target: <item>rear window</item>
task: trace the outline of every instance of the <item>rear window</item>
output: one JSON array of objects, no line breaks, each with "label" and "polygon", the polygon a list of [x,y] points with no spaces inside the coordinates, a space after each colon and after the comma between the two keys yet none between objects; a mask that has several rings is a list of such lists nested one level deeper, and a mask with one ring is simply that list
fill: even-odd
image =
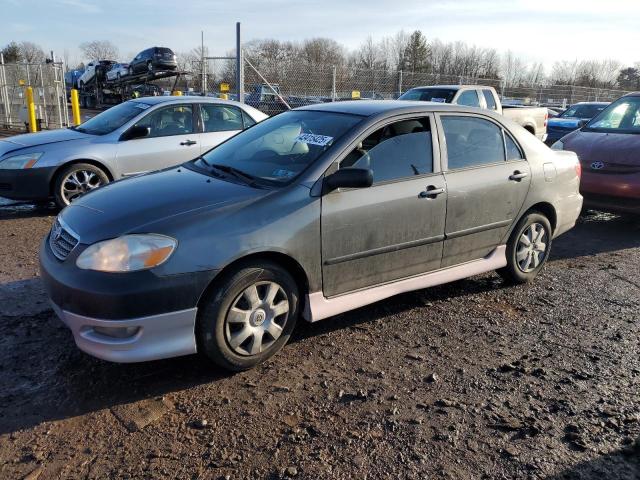
[{"label": "rear window", "polygon": [[408,100],[429,101],[441,103],[451,103],[457,91],[456,89],[432,88],[415,88],[406,92],[398,98],[401,100]]},{"label": "rear window", "polygon": [[160,47],[156,49],[157,53],[165,54],[166,53],[173,54],[173,52],[171,49],[167,48]]}]

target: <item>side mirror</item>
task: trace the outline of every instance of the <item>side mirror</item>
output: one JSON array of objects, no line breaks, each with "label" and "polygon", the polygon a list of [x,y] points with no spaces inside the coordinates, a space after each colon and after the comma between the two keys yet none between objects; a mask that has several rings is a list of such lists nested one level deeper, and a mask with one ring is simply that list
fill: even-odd
[{"label": "side mirror", "polygon": [[151,128],[137,125],[134,125],[122,135],[121,140],[129,140],[141,138],[148,136],[150,133],[150,129]]},{"label": "side mirror", "polygon": [[373,183],[373,173],[371,169],[357,168],[343,168],[328,176],[324,180],[325,194],[339,188],[369,188]]}]

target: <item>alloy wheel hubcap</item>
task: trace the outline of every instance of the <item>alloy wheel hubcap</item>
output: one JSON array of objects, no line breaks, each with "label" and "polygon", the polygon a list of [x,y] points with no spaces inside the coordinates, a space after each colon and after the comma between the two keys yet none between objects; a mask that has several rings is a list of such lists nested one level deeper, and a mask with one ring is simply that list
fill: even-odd
[{"label": "alloy wheel hubcap", "polygon": [[548,241],[546,228],[540,223],[533,223],[527,227],[521,235],[518,242],[516,253],[516,262],[520,270],[525,273],[531,272],[540,266],[545,260]]},{"label": "alloy wheel hubcap", "polygon": [[86,170],[78,170],[69,173],[64,179],[62,183],[62,195],[67,204],[71,202],[86,193],[102,185],[103,181],[100,176],[94,172]]},{"label": "alloy wheel hubcap", "polygon": [[289,307],[288,298],[283,288],[275,282],[268,281],[254,283],[237,296],[227,314],[225,321],[225,335],[227,343],[235,353],[246,356],[256,355],[269,349],[281,335],[288,319]]}]

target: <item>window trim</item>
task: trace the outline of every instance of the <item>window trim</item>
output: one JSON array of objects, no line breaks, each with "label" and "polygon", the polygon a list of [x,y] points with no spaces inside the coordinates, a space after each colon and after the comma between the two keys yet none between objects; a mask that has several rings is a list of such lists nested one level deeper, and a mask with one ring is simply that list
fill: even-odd
[{"label": "window trim", "polygon": [[[453,112],[445,112],[441,111],[435,113],[436,121],[438,132],[440,148],[440,153],[443,173],[451,173],[511,163],[517,162],[528,161],[524,150],[513,134],[506,129],[502,124],[489,116],[481,113]],[[453,169],[449,169],[449,163],[446,139],[442,122],[442,117],[448,116],[461,117],[470,117],[488,121],[492,123],[500,129],[502,133],[503,142],[503,148],[505,160]],[[521,152],[523,158],[519,160],[507,160],[506,147],[505,132],[507,132]]]},{"label": "window trim", "polygon": [[[398,115],[386,118],[382,121],[369,126],[361,133],[356,138],[350,145],[339,154],[325,172],[323,178],[338,170],[340,164],[349,154],[357,144],[376,131],[388,125],[401,121],[426,118],[429,119],[432,142],[433,171],[425,174],[402,177],[397,178],[374,183],[370,188],[378,186],[407,181],[439,175],[442,173],[439,143],[439,138],[436,126],[436,120],[433,112],[426,112],[422,113],[411,113]],[[336,189],[335,192],[354,190],[350,188]]]},{"label": "window trim", "polygon": [[169,135],[155,136],[144,137],[139,139],[140,140],[162,138],[166,138],[178,136],[192,135],[196,135],[200,134],[197,122],[196,113],[196,107],[194,103],[182,103],[178,104],[162,105],[158,108],[153,109],[145,115],[137,120],[128,128],[130,128],[136,125],[141,121],[148,117],[148,116],[167,108],[184,107],[190,107],[192,110],[192,132],[186,133],[181,133]]},{"label": "window trim", "polygon": [[[243,111],[241,108],[234,105],[229,105],[211,102],[201,102],[197,105],[199,105],[199,116],[198,114],[201,129],[201,133],[206,133],[204,134],[213,133],[238,132],[244,131],[246,128],[244,125],[244,121],[242,113]],[[230,130],[226,130],[206,131],[205,129],[204,120],[202,116],[202,111],[205,106],[210,106],[226,108],[233,109],[237,110],[242,124],[242,128],[238,129]]]}]

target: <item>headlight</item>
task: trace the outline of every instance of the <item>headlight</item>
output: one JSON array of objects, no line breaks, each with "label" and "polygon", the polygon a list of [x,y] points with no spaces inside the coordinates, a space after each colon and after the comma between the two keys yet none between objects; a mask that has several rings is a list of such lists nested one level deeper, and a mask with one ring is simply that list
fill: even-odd
[{"label": "headlight", "polygon": [[560,140],[559,140],[552,144],[551,149],[556,150],[563,150],[564,148],[564,143]]},{"label": "headlight", "polygon": [[43,154],[43,152],[39,152],[35,153],[31,153],[12,156],[0,161],[0,169],[25,169],[32,168],[38,160]]},{"label": "headlight", "polygon": [[177,241],[173,238],[157,234],[134,234],[96,243],[87,248],[78,258],[76,262],[77,268],[107,272],[128,272],[149,269],[160,265],[168,259],[177,246]]}]

